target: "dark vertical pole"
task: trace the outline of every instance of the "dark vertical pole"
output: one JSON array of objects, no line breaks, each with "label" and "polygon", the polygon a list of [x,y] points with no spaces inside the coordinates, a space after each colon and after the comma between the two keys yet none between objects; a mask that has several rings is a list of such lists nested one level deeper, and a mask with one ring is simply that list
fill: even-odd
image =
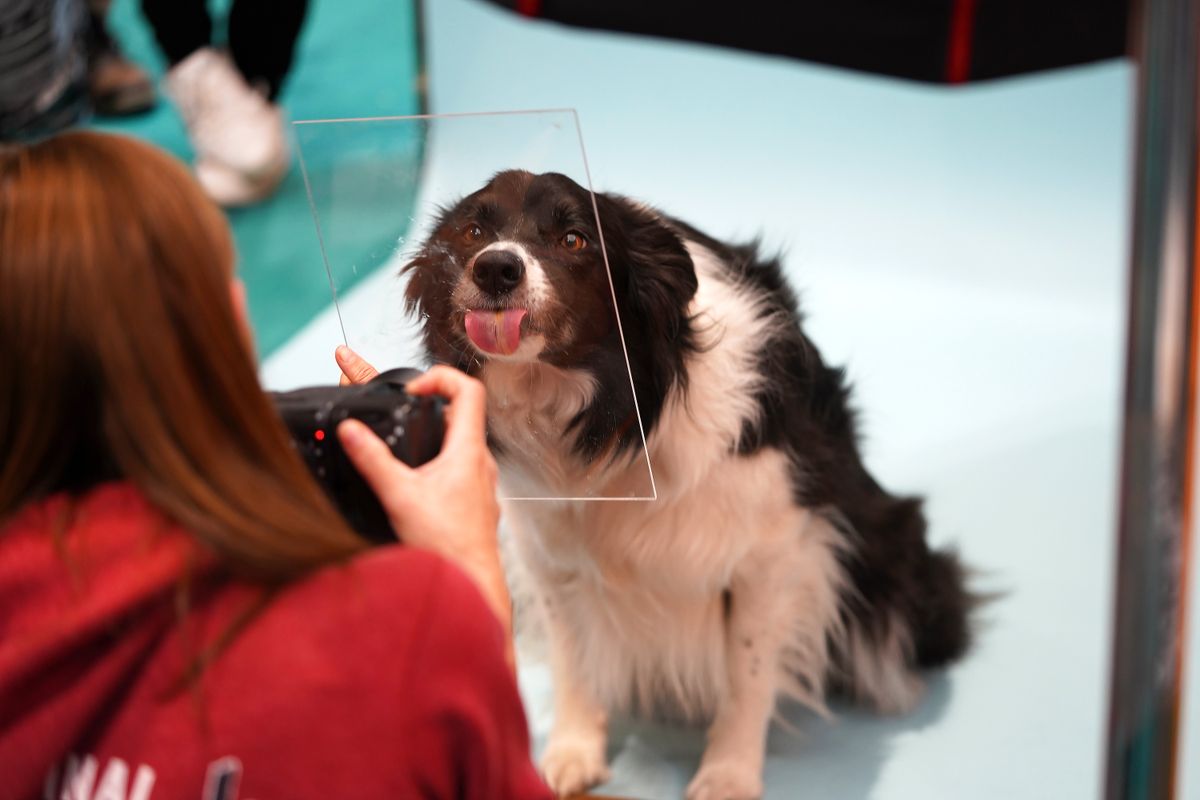
[{"label": "dark vertical pole", "polygon": [[418,96],[418,114],[423,115],[430,113],[428,92],[429,82],[427,71],[427,17],[425,7],[425,0],[413,0],[415,41],[417,68],[417,83],[415,89]]},{"label": "dark vertical pole", "polygon": [[1191,521],[1190,474],[1196,351],[1195,308],[1197,149],[1197,45],[1200,34],[1200,0],[1143,0],[1135,13],[1133,50],[1138,64],[1138,116],[1127,364],[1120,496],[1116,610],[1106,782],[1107,800],[1156,800],[1174,796],[1188,544]]}]

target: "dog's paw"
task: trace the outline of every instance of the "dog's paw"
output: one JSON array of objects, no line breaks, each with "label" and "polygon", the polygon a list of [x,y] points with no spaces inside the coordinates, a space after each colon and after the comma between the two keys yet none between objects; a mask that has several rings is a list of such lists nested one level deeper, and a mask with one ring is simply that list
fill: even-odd
[{"label": "dog's paw", "polygon": [[608,780],[610,773],[605,761],[604,742],[603,737],[587,737],[568,735],[552,736],[539,762],[540,773],[547,784],[560,798],[577,794]]},{"label": "dog's paw", "polygon": [[687,788],[686,800],[755,800],[761,797],[763,791],[761,770],[733,760],[722,760],[703,764]]}]

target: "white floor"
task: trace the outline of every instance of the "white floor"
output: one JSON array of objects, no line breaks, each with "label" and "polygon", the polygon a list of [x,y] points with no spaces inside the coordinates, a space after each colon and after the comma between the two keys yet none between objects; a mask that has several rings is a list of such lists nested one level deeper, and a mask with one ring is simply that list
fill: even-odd
[{"label": "white floor", "polygon": [[[916,86],[779,60],[533,24],[468,0],[428,2],[431,99],[437,113],[573,106],[579,110],[596,187],[641,197],[723,238],[762,235],[768,246],[784,248],[792,279],[802,291],[812,335],[830,360],[847,364],[862,408],[868,461],[886,486],[926,494],[934,539],[955,544],[980,573],[979,586],[1007,593],[983,613],[976,648],[960,666],[930,678],[927,702],[908,718],[878,719],[846,708],[834,725],[791,710],[800,732],[772,731],[767,776],[769,798],[983,798],[1068,800],[1100,797],[1109,659],[1118,422],[1122,368],[1133,72],[1127,63],[1111,63],[974,88],[948,90]],[[679,798],[702,745],[702,733],[622,724],[614,735],[612,793],[647,798]],[[328,312],[264,366],[264,379],[273,387],[327,380],[339,330]],[[550,724],[545,670],[532,664],[521,676],[538,742]],[[429,176],[461,168],[473,153],[439,146],[431,141]],[[351,294],[351,304],[379,294],[390,278],[384,273]],[[1200,798],[1200,771],[1186,767],[1182,798]],[[1200,763],[1200,735],[1188,728],[1185,764]],[[1199,692],[1192,692],[1189,727],[1200,723]]]}]

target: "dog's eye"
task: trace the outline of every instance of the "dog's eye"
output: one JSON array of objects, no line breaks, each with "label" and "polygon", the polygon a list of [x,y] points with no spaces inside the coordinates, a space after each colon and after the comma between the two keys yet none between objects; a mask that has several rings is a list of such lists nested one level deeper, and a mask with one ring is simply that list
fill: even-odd
[{"label": "dog's eye", "polygon": [[470,224],[463,232],[463,237],[466,242],[476,242],[483,238],[483,230],[478,224]]},{"label": "dog's eye", "polygon": [[574,231],[570,231],[563,236],[560,241],[561,245],[569,250],[578,251],[584,249],[587,245],[587,239],[581,234]]}]

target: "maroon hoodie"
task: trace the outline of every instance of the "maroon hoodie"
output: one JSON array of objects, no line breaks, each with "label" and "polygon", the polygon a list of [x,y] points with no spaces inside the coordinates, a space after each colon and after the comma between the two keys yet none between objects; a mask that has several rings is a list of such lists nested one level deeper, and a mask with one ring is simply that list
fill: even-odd
[{"label": "maroon hoodie", "polygon": [[[224,576],[194,540],[171,524],[129,485],[109,483],[70,504],[63,495],[24,509],[0,526],[0,797],[82,800],[290,800],[344,798],[550,798],[530,763],[528,732],[513,677],[504,661],[503,633],[473,584],[457,568],[426,552],[395,546],[373,550],[342,566],[325,568],[284,588],[262,606],[260,589]],[[196,664],[204,664],[196,681],[185,677]],[[185,610],[180,589],[186,580],[189,600]]]}]

